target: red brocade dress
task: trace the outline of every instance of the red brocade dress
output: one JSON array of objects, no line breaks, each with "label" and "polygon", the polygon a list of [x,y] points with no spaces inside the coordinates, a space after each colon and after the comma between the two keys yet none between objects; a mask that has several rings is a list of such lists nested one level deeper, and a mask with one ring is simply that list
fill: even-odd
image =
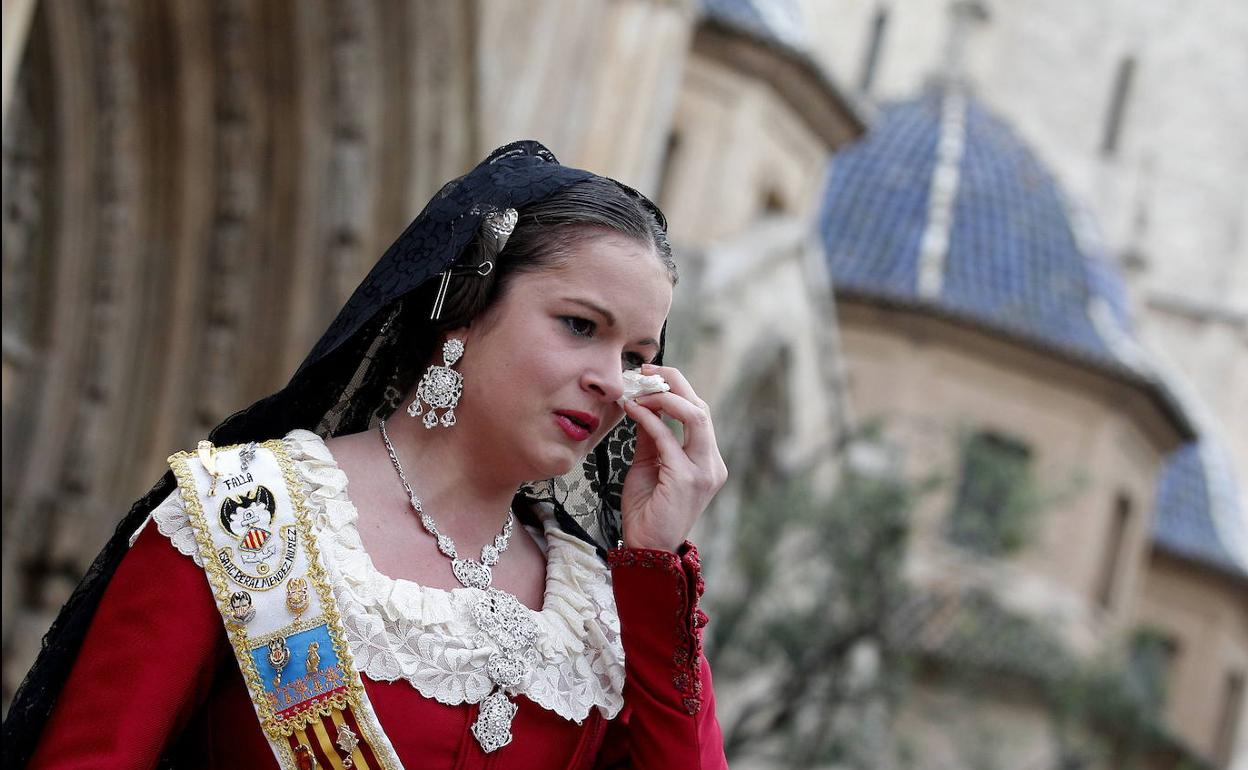
[{"label": "red brocade dress", "polygon": [[[614,550],[604,566],[591,547],[559,530],[548,510],[541,512],[545,533],[534,533],[547,555],[547,575],[543,607],[533,615],[542,632],[531,676],[513,697],[518,707],[511,744],[486,755],[469,732],[488,681],[483,665],[489,651],[475,648],[463,607],[476,589],[437,590],[383,575],[375,570],[355,527],[357,512],[346,495],[346,478],[318,436],[296,430],[285,438],[311,510],[323,561],[333,581],[352,657],[382,727],[406,770],[492,768],[503,770],[625,767],[669,770],[726,768],[708,666],[700,651],[704,614],[696,607],[702,588],[697,552],[689,544],[678,553],[637,549]],[[155,510],[110,582],[30,767],[93,770],[154,768],[161,756],[170,756],[178,768],[277,768],[277,764],[257,720],[198,557],[189,523],[176,492]],[[342,768],[342,759],[332,745],[312,746],[319,768]]]}]

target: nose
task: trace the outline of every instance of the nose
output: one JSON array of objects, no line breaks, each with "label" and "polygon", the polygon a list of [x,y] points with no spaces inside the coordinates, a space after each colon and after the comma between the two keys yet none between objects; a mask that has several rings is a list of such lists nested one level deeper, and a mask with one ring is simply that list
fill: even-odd
[{"label": "nose", "polygon": [[614,402],[623,396],[623,383],[622,372],[618,357],[607,364],[596,364],[587,368],[582,375],[581,382],[582,388],[592,393],[600,400]]}]

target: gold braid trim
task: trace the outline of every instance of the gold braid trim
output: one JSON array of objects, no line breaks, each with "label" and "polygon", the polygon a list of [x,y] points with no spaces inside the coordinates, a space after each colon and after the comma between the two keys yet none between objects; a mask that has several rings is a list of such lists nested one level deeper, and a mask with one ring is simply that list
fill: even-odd
[{"label": "gold braid trim", "polygon": [[248,637],[249,650],[253,651],[263,646],[267,646],[269,642],[279,638],[284,639],[288,637],[317,627],[326,623],[322,616],[310,619],[297,620],[277,631],[264,635]]},{"label": "gold braid trim", "polygon": [[300,479],[282,441],[266,441],[262,446],[273,451],[280,467],[294,506],[297,524],[303,537],[308,564],[308,576],[318,593],[323,617],[326,622],[340,668],[346,675],[346,690],[317,703],[313,709],[283,720],[277,720],[281,735],[288,736],[296,727],[281,726],[281,723],[297,722],[300,729],[323,716],[331,716],[335,709],[344,710],[353,706],[358,714],[363,698],[363,685],[342,632],[342,620],[312,532],[311,520],[306,507]]}]

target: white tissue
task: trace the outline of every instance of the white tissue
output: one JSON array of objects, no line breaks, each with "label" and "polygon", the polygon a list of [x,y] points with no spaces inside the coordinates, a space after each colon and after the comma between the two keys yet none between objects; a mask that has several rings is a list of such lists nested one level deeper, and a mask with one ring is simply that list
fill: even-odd
[{"label": "white tissue", "polygon": [[624,370],[623,375],[624,392],[622,397],[617,401],[622,405],[625,400],[634,400],[639,397],[655,393],[670,391],[670,387],[660,374],[644,375],[638,370]]}]

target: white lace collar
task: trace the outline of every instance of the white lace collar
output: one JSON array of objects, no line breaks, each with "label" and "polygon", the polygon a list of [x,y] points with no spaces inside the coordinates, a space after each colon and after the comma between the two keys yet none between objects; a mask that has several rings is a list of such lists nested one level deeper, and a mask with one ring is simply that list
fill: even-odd
[{"label": "white lace collar", "polygon": [[[377,570],[363,546],[356,528],[358,513],[346,494],[346,478],[322,440],[311,432],[296,429],[286,437],[292,458],[305,482],[319,544],[334,582],[353,658],[358,670],[375,680],[406,680],[425,696],[450,705],[480,702],[493,689],[484,669],[490,654],[498,650],[488,639],[480,639],[470,607],[481,592],[474,588],[438,589],[388,577]],[[623,707],[624,657],[609,571],[590,545],[560,530],[549,507],[540,511],[546,540],[547,573],[542,610],[530,611],[541,633],[536,645],[538,656],[527,679],[507,691],[512,695],[522,695],[565,718],[581,721],[595,705],[610,719]]]}]

